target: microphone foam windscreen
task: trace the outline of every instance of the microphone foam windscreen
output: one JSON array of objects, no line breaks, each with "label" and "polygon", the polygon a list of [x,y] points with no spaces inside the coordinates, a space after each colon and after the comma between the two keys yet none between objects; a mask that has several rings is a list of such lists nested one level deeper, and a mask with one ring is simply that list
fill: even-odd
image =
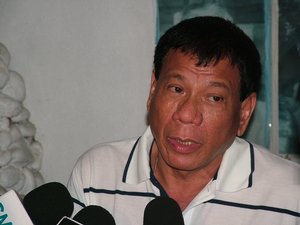
[{"label": "microphone foam windscreen", "polygon": [[89,205],[78,212],[73,218],[76,221],[85,225],[116,225],[115,221],[113,217],[107,210],[102,207],[94,205]]},{"label": "microphone foam windscreen", "polygon": [[30,217],[35,225],[56,225],[60,221],[62,217],[67,216],[71,216],[74,208],[72,198],[70,194],[65,186],[57,182],[50,182],[39,187],[33,190],[26,195],[23,200],[23,205],[27,212]]},{"label": "microphone foam windscreen", "polygon": [[181,210],[179,206],[176,201],[171,198],[167,198],[161,197],[160,198],[156,198],[149,202],[146,207],[144,213],[144,220],[143,225],[184,225],[184,222]]}]

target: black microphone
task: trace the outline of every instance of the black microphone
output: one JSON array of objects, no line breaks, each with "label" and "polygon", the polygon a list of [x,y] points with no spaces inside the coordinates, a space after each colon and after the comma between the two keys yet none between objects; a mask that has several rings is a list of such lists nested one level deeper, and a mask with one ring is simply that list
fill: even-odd
[{"label": "black microphone", "polygon": [[65,186],[57,182],[51,182],[43,185],[33,190],[26,195],[23,199],[23,205],[26,210],[32,221],[36,225],[56,225],[64,216],[68,217],[72,215],[74,207],[72,198],[70,194]]},{"label": "black microphone", "polygon": [[87,206],[78,212],[73,218],[76,221],[82,224],[87,225],[116,225],[115,221],[113,217],[107,210],[100,206],[94,205],[90,205],[88,206]]},{"label": "black microphone", "polygon": [[181,210],[179,206],[176,201],[171,198],[164,197],[160,197],[154,199],[148,203],[145,209],[144,214],[143,225],[184,225],[184,222]]}]

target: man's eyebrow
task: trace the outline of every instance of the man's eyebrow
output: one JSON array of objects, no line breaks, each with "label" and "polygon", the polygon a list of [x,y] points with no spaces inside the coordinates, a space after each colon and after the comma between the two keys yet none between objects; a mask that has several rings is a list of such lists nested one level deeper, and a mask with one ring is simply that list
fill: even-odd
[{"label": "man's eyebrow", "polygon": [[180,80],[184,80],[184,78],[181,74],[177,73],[172,73],[174,74],[171,74],[170,78]]},{"label": "man's eyebrow", "polygon": [[[209,84],[210,87],[217,87],[222,88],[228,91],[230,91],[230,87],[225,83],[221,81],[210,81]],[[174,73],[170,74],[166,79],[169,80],[176,79],[174,80],[184,81],[186,78],[179,73]]]},{"label": "man's eyebrow", "polygon": [[209,81],[209,86],[214,87],[218,87],[223,88],[229,91],[230,91],[230,90],[229,86],[224,83],[225,82],[212,81],[210,83]]},{"label": "man's eyebrow", "polygon": [[168,80],[173,80],[171,79],[182,81],[185,79],[181,74],[177,73],[174,73],[170,74],[171,75],[165,77],[167,81]]}]

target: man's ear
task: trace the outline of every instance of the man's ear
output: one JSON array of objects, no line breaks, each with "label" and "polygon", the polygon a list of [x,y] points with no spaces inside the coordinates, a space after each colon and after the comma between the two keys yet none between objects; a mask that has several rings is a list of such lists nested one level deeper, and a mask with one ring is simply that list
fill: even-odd
[{"label": "man's ear", "polygon": [[239,127],[237,131],[237,136],[242,136],[244,133],[249,123],[251,117],[255,108],[257,98],[256,93],[252,93],[242,102],[241,106],[240,115]]},{"label": "man's ear", "polygon": [[156,82],[157,82],[155,77],[155,73],[153,70],[152,74],[151,81],[150,91],[147,102],[147,111],[149,112],[151,101],[155,91],[156,86]]}]

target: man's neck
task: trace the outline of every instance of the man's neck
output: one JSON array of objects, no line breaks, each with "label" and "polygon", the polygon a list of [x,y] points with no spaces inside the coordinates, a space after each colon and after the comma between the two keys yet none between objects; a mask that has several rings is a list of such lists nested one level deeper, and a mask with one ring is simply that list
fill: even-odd
[{"label": "man's neck", "polygon": [[216,159],[210,164],[204,168],[193,171],[182,171],[172,168],[166,164],[159,154],[158,151],[154,151],[151,157],[152,165],[151,165],[154,172],[154,175],[159,182],[170,197],[177,201],[182,211],[184,210],[195,197],[214,177],[219,167],[222,160],[222,156]]}]

